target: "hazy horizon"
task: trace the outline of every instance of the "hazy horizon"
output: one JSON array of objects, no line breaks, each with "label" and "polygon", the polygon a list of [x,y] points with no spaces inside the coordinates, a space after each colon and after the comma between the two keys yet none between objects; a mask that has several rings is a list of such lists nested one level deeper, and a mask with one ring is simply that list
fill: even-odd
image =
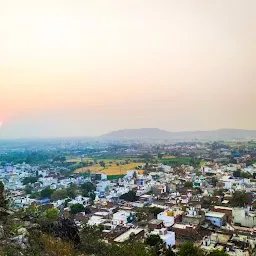
[{"label": "hazy horizon", "polygon": [[65,137],[96,136],[122,129],[156,127],[170,131],[181,131],[212,130],[224,128],[256,130],[256,122],[253,111],[256,107],[256,15],[256,0],[225,0],[221,1],[185,0],[181,1],[169,0],[93,0],[47,0],[43,1],[27,0],[0,0],[0,30],[2,34],[0,45],[0,138]]},{"label": "hazy horizon", "polygon": [[[102,137],[103,141],[104,140],[103,136],[110,136],[115,133],[115,139],[120,140],[118,139],[122,139],[122,135],[118,134],[120,132],[127,131],[130,136],[130,132],[142,130],[157,130],[165,132],[169,132],[175,134],[175,135],[182,134],[190,133],[193,137],[192,133],[196,136],[196,133],[213,132],[213,133],[217,131],[224,131],[222,132],[228,131],[237,132],[235,131],[244,132],[255,132],[256,135],[256,129],[242,129],[222,128],[210,130],[189,130],[177,131],[165,130],[160,128],[154,127],[144,127],[142,128],[135,128],[125,129],[127,128],[122,129],[109,131],[109,132],[96,135],[90,135],[92,136],[86,135],[55,135],[45,136],[39,135],[24,137],[26,136],[18,137],[7,137],[5,138],[0,136],[0,141],[8,140],[12,141],[13,140],[23,140],[27,141],[32,140],[43,140],[54,139],[58,140],[59,139],[77,139],[81,138],[88,139],[97,139]],[[233,137],[233,139],[229,138],[226,138],[231,140],[236,139],[241,140],[241,136],[242,137],[246,140],[253,137],[247,137],[240,134],[240,138],[238,134],[237,137]],[[208,138],[206,134],[204,138],[202,134],[201,133],[200,138],[203,140],[212,139],[210,134],[210,138]],[[216,140],[223,140],[224,138],[224,137],[219,138],[217,137],[216,136]],[[190,141],[191,140],[186,138],[185,136],[184,140]],[[182,139],[173,138],[175,139],[173,140],[178,140],[182,141]]]}]

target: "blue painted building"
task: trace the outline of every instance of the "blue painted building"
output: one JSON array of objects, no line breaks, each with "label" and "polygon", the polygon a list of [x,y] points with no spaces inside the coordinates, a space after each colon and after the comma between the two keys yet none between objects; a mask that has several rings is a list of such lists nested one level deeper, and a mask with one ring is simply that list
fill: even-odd
[{"label": "blue painted building", "polygon": [[46,199],[37,200],[36,202],[40,204],[45,204],[50,203],[50,199],[48,198],[44,198]]},{"label": "blue painted building", "polygon": [[205,219],[208,220],[214,225],[218,227],[220,227],[226,224],[226,217],[225,213],[217,212],[210,211],[210,212],[205,213]]},{"label": "blue painted building", "polygon": [[240,157],[241,155],[241,154],[237,152],[233,152],[235,153],[232,153],[232,157]]}]

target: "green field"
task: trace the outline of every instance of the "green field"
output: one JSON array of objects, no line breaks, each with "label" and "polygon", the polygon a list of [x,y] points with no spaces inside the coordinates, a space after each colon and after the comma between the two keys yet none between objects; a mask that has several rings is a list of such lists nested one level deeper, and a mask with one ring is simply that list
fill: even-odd
[{"label": "green field", "polygon": [[121,178],[122,178],[126,175],[107,175],[107,179],[109,180],[113,180]]}]

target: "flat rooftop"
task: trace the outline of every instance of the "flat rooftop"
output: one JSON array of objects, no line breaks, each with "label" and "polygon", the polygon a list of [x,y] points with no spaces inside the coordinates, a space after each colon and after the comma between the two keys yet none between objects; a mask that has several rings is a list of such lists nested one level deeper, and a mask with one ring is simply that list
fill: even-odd
[{"label": "flat rooftop", "polygon": [[222,203],[224,204],[228,204],[229,202],[229,200],[223,200]]},{"label": "flat rooftop", "polygon": [[141,228],[133,229],[134,228],[130,229],[116,238],[115,237],[114,242],[122,243],[123,242],[129,239],[129,238],[132,233],[136,235],[145,230]]},{"label": "flat rooftop", "polygon": [[205,217],[209,217],[222,218],[225,216],[225,213],[215,212],[211,212],[213,211],[205,213]]},{"label": "flat rooftop", "polygon": [[154,219],[153,219],[149,221],[148,224],[158,225],[164,222],[162,220]]},{"label": "flat rooftop", "polygon": [[183,224],[177,223],[172,226],[173,228],[182,229],[191,228],[191,226],[194,230],[195,229],[197,225],[193,225]]},{"label": "flat rooftop", "polygon": [[232,211],[232,208],[230,207],[218,206],[214,206],[214,209],[219,209],[228,210]]},{"label": "flat rooftop", "polygon": [[229,240],[231,237],[231,235],[216,233],[212,233],[211,236],[211,240],[217,239],[218,241],[219,242],[223,244],[226,244]]},{"label": "flat rooftop", "polygon": [[99,216],[106,216],[110,214],[107,212],[95,212],[94,215]]},{"label": "flat rooftop", "polygon": [[170,207],[168,206],[161,205],[159,204],[151,204],[149,207],[153,208],[151,207],[157,207],[163,209],[167,209]]},{"label": "flat rooftop", "polygon": [[146,194],[145,195],[141,195],[140,198],[151,198],[153,196]]}]

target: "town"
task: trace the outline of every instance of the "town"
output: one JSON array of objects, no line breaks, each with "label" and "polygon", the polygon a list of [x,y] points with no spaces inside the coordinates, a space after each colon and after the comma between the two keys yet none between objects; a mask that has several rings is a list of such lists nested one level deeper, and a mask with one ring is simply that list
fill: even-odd
[{"label": "town", "polygon": [[[256,254],[256,144],[253,140],[236,142],[198,142],[161,144],[123,143],[57,141],[52,142],[47,141],[10,144],[1,143],[0,152],[0,179],[1,183],[0,190],[1,223],[0,228],[0,246],[6,250],[14,250],[27,252],[19,255],[39,255],[37,254],[27,254],[38,247],[37,236],[48,252],[43,255],[222,255],[246,256]],[[7,241],[12,241],[13,248],[4,248]],[[2,255],[17,255],[8,253]]]},{"label": "town", "polygon": [[0,29],[1,33],[0,52],[0,256],[256,256],[256,122],[252,111],[256,109],[256,0],[72,0],[0,0]]}]

